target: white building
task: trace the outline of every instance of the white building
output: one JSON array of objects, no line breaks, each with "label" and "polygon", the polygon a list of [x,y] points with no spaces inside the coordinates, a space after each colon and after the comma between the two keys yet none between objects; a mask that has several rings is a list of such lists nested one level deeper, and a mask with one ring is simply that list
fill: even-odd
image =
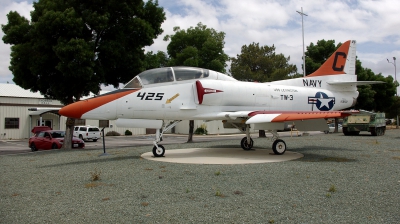
[{"label": "white building", "polygon": [[[64,106],[59,101],[44,98],[40,93],[34,93],[24,89],[17,85],[13,84],[0,83],[0,139],[27,139],[32,135],[31,131],[33,127],[43,125],[48,126],[55,130],[65,130],[66,117],[62,116],[58,114],[58,109]],[[115,131],[124,136],[126,130],[130,130],[133,135],[150,134],[154,133],[154,130],[142,128],[118,128],[112,120],[77,120],[75,125],[88,125],[97,126],[101,128],[105,127],[104,133]],[[206,123],[208,134],[240,133],[235,129],[224,129],[222,121],[213,121],[209,122],[199,121],[195,121],[194,130]],[[174,133],[187,134],[189,129],[189,121],[183,121],[174,128]],[[32,109],[38,109],[33,112]]]}]

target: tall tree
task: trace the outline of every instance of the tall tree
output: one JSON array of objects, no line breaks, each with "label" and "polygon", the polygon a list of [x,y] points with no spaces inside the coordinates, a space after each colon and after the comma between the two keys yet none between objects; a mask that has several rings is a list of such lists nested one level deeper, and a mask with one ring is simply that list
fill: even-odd
[{"label": "tall tree", "polygon": [[289,78],[289,74],[294,74],[297,70],[297,66],[289,63],[290,57],[286,57],[282,54],[276,54],[274,45],[270,46],[259,46],[259,43],[253,43],[251,44],[242,46],[240,55],[237,55],[237,58],[231,58],[231,67],[230,72],[236,79],[246,81],[253,81],[264,82],[280,80]]},{"label": "tall tree", "polygon": [[[228,55],[224,53],[223,49],[225,44],[224,40],[225,36],[225,32],[217,32],[214,28],[209,28],[201,23],[198,23],[196,27],[191,27],[186,30],[180,29],[180,27],[174,27],[175,34],[171,35],[166,35],[164,38],[165,42],[171,40],[167,47],[167,51],[170,58],[169,65],[172,66],[191,66],[204,68],[224,73],[225,71],[226,63],[229,59]],[[194,122],[192,119],[189,123],[189,131],[188,142],[193,142],[193,136]]]},{"label": "tall tree", "polygon": [[[161,25],[165,19],[165,14],[162,8],[158,6],[158,2],[151,0],[145,2],[141,0],[130,1],[126,0],[95,1],[73,0],[40,0],[33,3],[34,9],[31,13],[31,21],[14,12],[8,13],[8,24],[2,25],[2,29],[5,34],[3,38],[4,43],[12,45],[11,50],[11,64],[9,68],[14,76],[13,80],[17,85],[32,91],[38,91],[47,98],[59,100],[66,105],[78,100],[83,96],[87,96],[91,92],[98,94],[101,84],[117,86],[128,81],[137,74],[144,69],[143,63],[144,57],[144,47],[152,44],[154,39],[163,32]],[[71,148],[72,130],[75,120],[68,117],[64,147]]]}]

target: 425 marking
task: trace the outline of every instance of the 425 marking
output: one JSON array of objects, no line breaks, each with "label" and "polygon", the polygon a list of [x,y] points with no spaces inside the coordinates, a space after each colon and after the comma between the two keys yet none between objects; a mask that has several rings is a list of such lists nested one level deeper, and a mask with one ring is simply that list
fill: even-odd
[{"label": "425 marking", "polygon": [[164,93],[156,93],[148,92],[150,93],[142,92],[144,93],[139,92],[137,95],[137,97],[138,97],[142,100],[162,100],[164,95]]}]

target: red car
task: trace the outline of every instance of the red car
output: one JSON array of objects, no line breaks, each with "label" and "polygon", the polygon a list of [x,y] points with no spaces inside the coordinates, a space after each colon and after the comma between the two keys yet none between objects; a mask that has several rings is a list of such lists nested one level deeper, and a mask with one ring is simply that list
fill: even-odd
[{"label": "red car", "polygon": [[[64,141],[65,131],[55,130],[45,130],[47,131],[42,131],[38,132],[33,136],[29,139],[29,147],[30,147],[32,151],[36,151],[39,149],[60,149],[63,144]],[[85,146],[84,141],[78,138],[73,137],[72,142],[72,147],[75,148],[84,148]]]}]

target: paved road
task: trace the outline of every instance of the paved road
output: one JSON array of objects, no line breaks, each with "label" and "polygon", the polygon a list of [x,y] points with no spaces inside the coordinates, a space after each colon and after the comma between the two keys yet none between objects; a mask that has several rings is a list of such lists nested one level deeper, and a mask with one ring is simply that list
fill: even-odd
[{"label": "paved road", "polygon": [[[153,140],[154,142],[155,135],[140,135],[136,136],[106,136],[104,140],[105,140],[105,149],[110,148],[123,147],[127,147],[143,145],[148,145],[151,147]],[[5,155],[23,153],[32,153],[28,145],[28,139],[24,139],[20,140],[0,140],[0,155]],[[240,139],[244,137],[244,134],[235,134],[233,135],[209,135],[201,136],[195,135],[193,138],[195,142],[214,141],[219,140],[233,139],[240,144]],[[163,138],[162,144],[174,144],[185,143],[187,140],[187,135],[165,134]],[[103,150],[103,139],[99,139],[97,142],[85,141],[85,149],[96,149]],[[278,134],[282,137],[286,136],[290,136],[291,132],[281,132]],[[321,132],[308,132],[313,135],[318,134],[324,134]],[[252,134],[252,138],[256,138],[257,134]],[[273,135],[267,133],[267,138]],[[293,135],[298,134],[294,132]]]}]

